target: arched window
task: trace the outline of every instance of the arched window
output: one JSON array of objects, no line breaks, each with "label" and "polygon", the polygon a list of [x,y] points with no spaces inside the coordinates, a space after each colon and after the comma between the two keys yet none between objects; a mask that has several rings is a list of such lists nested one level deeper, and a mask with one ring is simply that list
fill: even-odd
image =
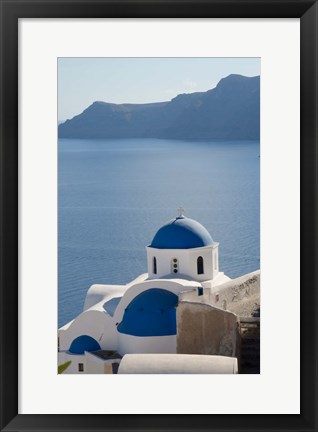
[{"label": "arched window", "polygon": [[153,257],[153,274],[157,274],[157,264],[156,257]]},{"label": "arched window", "polygon": [[197,260],[197,273],[200,274],[204,274],[204,265],[202,256],[199,256]]}]

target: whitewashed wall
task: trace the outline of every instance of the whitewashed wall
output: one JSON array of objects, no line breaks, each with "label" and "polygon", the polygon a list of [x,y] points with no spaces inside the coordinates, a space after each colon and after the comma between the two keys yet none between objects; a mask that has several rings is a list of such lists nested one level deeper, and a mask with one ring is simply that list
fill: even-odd
[{"label": "whitewashed wall", "polygon": [[118,342],[119,340],[118,352],[123,355],[130,353],[176,353],[176,335],[167,336],[147,337],[140,337],[119,333]]},{"label": "whitewashed wall", "polygon": [[60,347],[60,351],[68,350],[73,340],[79,336],[84,335],[90,336],[96,340],[102,348],[113,349],[117,349],[117,330],[113,318],[102,310],[89,309],[78,316],[66,330],[60,329],[59,331]]},{"label": "whitewashed wall", "polygon": [[[200,248],[184,249],[158,249],[150,247],[147,247],[147,261],[149,278],[156,278],[171,274],[174,276],[181,275],[186,275],[195,280],[202,281],[212,279],[218,275],[218,243],[214,243],[213,246],[208,246]],[[204,263],[204,274],[197,274],[197,257],[202,256]],[[171,264],[175,257],[178,261],[178,274],[173,273]],[[153,273],[153,258],[156,257],[157,267],[157,274]]]}]

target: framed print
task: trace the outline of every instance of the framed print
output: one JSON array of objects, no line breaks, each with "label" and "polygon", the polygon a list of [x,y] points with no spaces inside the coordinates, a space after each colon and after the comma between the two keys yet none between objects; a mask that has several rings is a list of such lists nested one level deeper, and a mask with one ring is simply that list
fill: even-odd
[{"label": "framed print", "polygon": [[313,1],[244,2],[109,2],[45,1],[38,3],[1,0],[1,342],[1,430],[265,430],[316,430],[317,375],[316,366],[316,205],[317,85],[317,3]]},{"label": "framed print", "polygon": [[[68,364],[63,374],[81,374],[130,373],[130,362],[148,365],[136,366],[140,373],[179,371],[178,361],[185,362],[180,371],[204,372],[205,366],[211,371],[253,374],[260,372],[260,313],[259,228],[260,148],[259,144],[260,92],[260,58],[170,57],[59,57],[58,62],[58,103],[59,133],[58,158],[59,294],[58,367]],[[83,92],[102,94],[112,100],[125,100],[132,103],[112,103],[93,101],[81,114],[73,116],[69,111],[71,101],[78,99],[79,81]],[[169,209],[178,200],[184,204],[172,219]],[[215,87],[204,92],[196,91],[215,79]],[[201,314],[208,317],[210,324],[202,325]],[[166,86],[179,89],[178,96]],[[93,73],[95,79],[94,90],[90,78]],[[194,363],[191,367],[185,361],[191,358]],[[157,230],[149,243],[149,233]],[[185,80],[189,75],[197,80]],[[151,94],[155,83],[156,94]]]}]

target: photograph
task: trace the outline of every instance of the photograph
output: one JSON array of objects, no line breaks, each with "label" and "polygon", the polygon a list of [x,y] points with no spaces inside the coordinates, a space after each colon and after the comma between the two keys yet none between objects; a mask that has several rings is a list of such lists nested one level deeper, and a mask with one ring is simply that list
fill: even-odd
[{"label": "photograph", "polygon": [[58,373],[69,374],[260,374],[260,80],[261,58],[58,58],[58,73]]}]

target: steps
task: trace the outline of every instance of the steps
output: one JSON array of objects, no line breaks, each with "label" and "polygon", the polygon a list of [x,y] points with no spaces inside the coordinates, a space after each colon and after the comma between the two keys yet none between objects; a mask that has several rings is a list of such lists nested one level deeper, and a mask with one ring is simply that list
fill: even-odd
[{"label": "steps", "polygon": [[260,317],[247,317],[249,318],[241,317],[240,320],[241,348],[240,365],[240,374],[260,374]]}]

